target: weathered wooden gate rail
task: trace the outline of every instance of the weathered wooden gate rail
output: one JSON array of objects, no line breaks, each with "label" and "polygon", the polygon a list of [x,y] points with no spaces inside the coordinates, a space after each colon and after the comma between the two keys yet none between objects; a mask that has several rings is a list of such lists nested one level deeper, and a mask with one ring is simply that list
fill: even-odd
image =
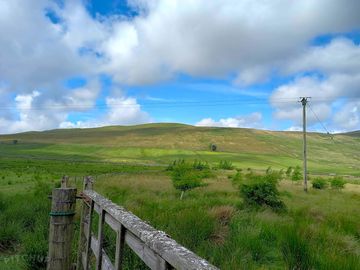
[{"label": "weathered wooden gate rail", "polygon": [[[195,254],[179,244],[164,233],[155,229],[130,212],[119,206],[92,190],[92,185],[88,178],[84,185],[83,198],[83,210],[81,222],[77,269],[89,269],[91,251],[96,256],[96,269],[122,269],[123,253],[125,243],[152,269],[162,270],[163,269],[218,269],[205,260]],[[103,248],[104,226],[106,222],[116,233],[117,237],[116,241],[115,262],[114,266]],[[98,236],[92,234],[91,229],[93,210],[99,214]]]}]

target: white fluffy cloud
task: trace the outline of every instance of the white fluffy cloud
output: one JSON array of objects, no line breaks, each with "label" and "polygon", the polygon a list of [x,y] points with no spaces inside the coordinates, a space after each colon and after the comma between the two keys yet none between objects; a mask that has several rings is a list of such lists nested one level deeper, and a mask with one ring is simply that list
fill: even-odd
[{"label": "white fluffy cloud", "polygon": [[298,56],[290,61],[285,68],[285,71],[289,74],[309,70],[320,70],[326,74],[336,74],[341,73],[353,75],[353,74],[357,75],[360,70],[360,46],[355,44],[351,40],[344,38],[335,38],[328,44],[324,46],[314,46],[306,49]]},{"label": "white fluffy cloud", "polygon": [[[66,122],[70,112],[85,112],[93,108],[101,90],[101,86],[97,78],[102,71],[101,65],[103,59],[94,54],[92,50],[96,51],[98,46],[111,34],[107,29],[107,24],[94,19],[89,15],[81,1],[66,1],[63,7],[58,6],[54,1],[41,0],[32,2],[15,0],[11,1],[0,0],[0,133],[10,133],[31,130],[41,130],[60,127]],[[111,123],[122,124],[136,123],[146,119],[136,100],[126,97],[123,93],[122,97],[125,101],[132,100],[139,112],[135,113],[133,108],[126,107],[122,112],[122,117],[115,118],[116,113],[112,112],[118,108],[108,103],[107,110],[113,119]],[[73,89],[64,88],[63,81],[75,76],[84,76],[88,81],[85,86]],[[48,15],[48,11],[58,20],[55,24]],[[102,124],[93,120],[90,125],[97,125]]]},{"label": "white fluffy cloud", "polygon": [[157,1],[132,1],[133,5],[146,12],[130,21],[114,21],[111,27],[109,39],[104,40],[103,45],[97,49],[107,57],[106,70],[114,75],[118,81],[134,84],[142,84],[168,78],[177,72],[200,76],[213,76],[218,77],[238,73],[237,83],[248,84],[264,79],[275,63],[279,65],[288,59],[302,52],[311,39],[320,34],[345,31],[359,26],[360,20],[358,13],[360,9],[360,1],[349,1],[345,4],[339,0],[325,0],[315,1],[309,0],[290,2],[285,0],[267,1],[240,1],[236,0],[214,1],[199,1],[181,0],[174,1],[161,0]]},{"label": "white fluffy cloud", "polygon": [[[22,21],[29,29],[28,33],[33,33],[35,28],[45,29],[36,34],[34,41],[39,44],[39,52],[44,53],[44,49],[55,40],[60,42],[48,50],[49,56],[62,47],[62,53],[55,54],[62,59],[64,70],[85,69],[95,65],[84,65],[83,61],[75,61],[69,69],[67,59],[80,59],[76,52],[81,48],[85,48],[87,60],[98,61],[97,68],[113,75],[116,80],[122,83],[139,84],[149,83],[168,78],[178,73],[184,73],[196,76],[213,76],[218,77],[238,74],[236,82],[242,84],[249,84],[265,79],[274,65],[280,65],[302,52],[312,38],[320,34],[341,32],[358,27],[360,23],[358,13],[360,2],[353,0],[348,0],[345,5],[342,0],[321,0],[317,1],[307,0],[291,2],[285,0],[267,1],[232,0],[218,1],[165,0],[153,1],[131,0],[130,4],[140,10],[139,15],[131,19],[118,16],[91,18],[81,1],[65,1],[63,9],[44,0],[39,2],[33,7],[20,5],[14,1],[2,5],[14,14],[21,14],[30,9]],[[58,24],[49,24],[49,19],[43,16],[43,8],[49,6],[60,19]],[[93,55],[101,55],[100,59]],[[28,40],[25,34],[24,41]]]},{"label": "white fluffy cloud", "polygon": [[[179,74],[220,78],[234,77],[234,84],[247,85],[266,81],[272,73],[285,76],[312,71],[318,71],[323,77],[300,76],[291,82],[276,88],[270,101],[276,109],[275,116],[280,119],[292,119],[297,125],[299,109],[289,105],[275,103],[279,99],[308,95],[319,97],[325,100],[314,103],[314,109],[323,121],[332,117],[331,123],[346,129],[359,128],[359,114],[358,105],[353,98],[359,95],[360,71],[360,47],[348,39],[336,39],[327,45],[309,47],[310,40],[319,35],[344,32],[359,28],[360,22],[360,0],[309,0],[297,1],[277,0],[271,1],[235,0],[213,1],[201,0],[197,1],[187,0],[128,0],[129,4],[139,12],[137,17],[129,18],[114,15],[107,17],[92,17],[81,0],[65,0],[63,6],[49,0],[28,1],[12,0],[0,0],[0,106],[12,106],[12,110],[0,110],[0,133],[69,126],[112,124],[128,124],[151,121],[150,116],[143,112],[135,99],[126,95],[105,97],[107,108],[106,114],[91,121],[73,123],[68,121],[69,113],[92,109],[101,94],[101,86],[96,82],[99,74],[108,74],[119,84],[138,85],[152,83],[171,78]],[[66,89],[63,85],[64,80],[75,76],[87,77],[88,82],[85,86],[74,89]],[[239,118],[201,121],[224,126],[246,126],[249,121]],[[344,96],[348,98],[341,109],[334,113],[332,102]],[[31,108],[20,107],[20,103]]]},{"label": "white fluffy cloud", "polygon": [[106,103],[110,109],[106,116],[105,123],[111,125],[120,124],[118,123],[125,124],[131,124],[149,122],[150,118],[147,113],[141,111],[140,105],[136,103],[138,102],[134,98],[114,97],[109,97],[106,99]]},{"label": "white fluffy cloud", "polygon": [[106,98],[106,104],[109,109],[105,114],[99,115],[95,118],[87,121],[78,121],[75,123],[67,121],[61,123],[60,126],[62,128],[80,128],[95,127],[111,125],[124,125],[146,123],[153,121],[147,113],[142,111],[140,106],[134,98],[130,98],[122,96],[119,92],[117,94],[111,97]]},{"label": "white fluffy cloud", "polygon": [[360,103],[359,101],[357,102],[350,102],[345,105],[342,109],[335,114],[334,119],[334,126],[337,127],[341,128],[343,130],[352,130],[359,129],[360,125]]},{"label": "white fluffy cloud", "polygon": [[223,127],[244,128],[261,128],[263,127],[262,120],[262,114],[258,112],[256,112],[249,115],[238,116],[236,117],[224,118],[220,119],[217,121],[211,118],[205,118],[195,124],[197,126],[210,126]]},{"label": "white fluffy cloud", "polygon": [[35,1],[24,1],[14,0],[10,1],[0,0],[0,57],[1,61],[0,66],[0,81],[8,81],[12,90],[27,92],[31,92],[36,88],[42,87],[50,89],[56,84],[65,78],[77,74],[88,74],[92,66],[88,60],[78,54],[77,51],[71,48],[65,43],[63,32],[58,25],[52,24],[49,18],[45,16],[46,8],[52,5],[52,2],[43,0]]},{"label": "white fluffy cloud", "polygon": [[[308,49],[302,54],[287,63],[284,72],[291,74],[299,72],[316,71],[322,75],[306,75],[298,77],[294,80],[275,89],[270,99],[270,101],[276,110],[274,114],[276,118],[293,120],[295,124],[300,124],[302,115],[300,104],[296,105],[294,101],[297,97],[306,96],[312,97],[310,104],[311,108],[308,114],[309,124],[317,123],[316,114],[320,121],[325,121],[335,130],[339,128],[345,130],[360,129],[359,116],[360,112],[356,109],[360,95],[360,46],[355,44],[349,40],[339,38],[324,46],[316,46]],[[340,109],[333,111],[334,105],[339,99],[343,99],[344,101]]]},{"label": "white fluffy cloud", "polygon": [[33,107],[35,100],[41,96],[41,93],[34,91],[32,93],[26,94],[16,95],[15,100],[16,104],[16,108],[19,112],[17,120],[0,117],[0,129],[1,133],[14,133],[23,131],[34,130],[42,130],[50,128],[56,128],[59,122],[66,120],[66,114],[60,110],[53,110],[50,114],[45,110],[38,110]]}]

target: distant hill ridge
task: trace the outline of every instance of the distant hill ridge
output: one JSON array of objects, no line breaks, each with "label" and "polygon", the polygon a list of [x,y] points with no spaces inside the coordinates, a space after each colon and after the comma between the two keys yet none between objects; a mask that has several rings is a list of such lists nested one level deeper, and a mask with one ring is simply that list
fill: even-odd
[{"label": "distant hill ridge", "polygon": [[360,137],[360,130],[356,131],[353,131],[345,133],[341,133],[344,135],[358,137]]},{"label": "distant hill ridge", "polygon": [[[289,131],[273,131],[242,128],[208,127],[200,127],[183,124],[171,123],[152,123],[132,126],[111,126],[92,128],[59,129],[44,131],[27,132],[8,135],[0,135],[0,141],[18,140],[18,142],[57,144],[85,144],[109,146],[139,147],[169,148],[199,150],[207,150],[210,143],[217,144],[220,151],[236,152],[240,151],[264,153],[274,153],[278,152],[280,148],[288,148],[287,151],[292,152],[295,148],[297,153],[302,143],[302,133]],[[333,144],[329,135],[322,133],[308,133],[309,142],[314,141],[327,145],[331,148]],[[333,135],[337,141],[346,141],[351,144],[353,140],[360,136],[360,131],[346,133]]]},{"label": "distant hill ridge", "polygon": [[[43,158],[88,159],[100,161],[133,162],[155,164],[167,164],[175,159],[184,158],[192,160],[197,159],[215,162],[222,160],[229,160],[240,166],[263,168],[270,166],[283,168],[289,166],[302,165],[302,150],[303,144],[301,132],[259,130],[243,128],[199,127],[183,124],[161,123],[130,126],[111,126],[95,128],[73,129],[60,129],[38,132],[29,132],[7,135],[0,135],[0,157],[19,156],[29,158]],[[326,173],[335,171],[343,173],[359,174],[360,156],[360,131],[343,134],[336,134],[332,136],[322,133],[308,133],[308,149],[309,167],[313,170]],[[210,144],[214,144],[218,147],[215,153],[210,150]],[[12,144],[17,144],[13,148]]]}]

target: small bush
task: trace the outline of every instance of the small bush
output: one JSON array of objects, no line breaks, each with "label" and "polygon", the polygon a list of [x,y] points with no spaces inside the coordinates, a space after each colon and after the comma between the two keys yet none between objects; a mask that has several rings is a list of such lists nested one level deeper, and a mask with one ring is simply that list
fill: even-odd
[{"label": "small bush", "polygon": [[268,206],[275,210],[280,210],[285,209],[285,205],[279,197],[279,192],[277,188],[277,184],[278,180],[279,180],[275,174],[262,176],[258,175],[253,175],[250,179],[249,184],[242,184],[240,187],[240,191],[243,197],[246,204],[256,206]]},{"label": "small bush", "polygon": [[223,160],[221,160],[218,166],[219,169],[228,170],[233,170],[235,168],[232,163],[231,161]]},{"label": "small bush", "polygon": [[315,178],[312,182],[312,187],[316,189],[325,189],[327,187],[327,183],[325,179],[319,178]]},{"label": "small bush", "polygon": [[180,166],[185,164],[185,160],[183,159],[177,159],[179,160],[174,160],[173,162],[169,164],[166,170],[169,171],[175,170],[173,169],[177,166]]},{"label": "small bush", "polygon": [[303,175],[302,175],[300,166],[296,166],[292,173],[291,179],[294,181],[298,181],[302,179],[303,177]]},{"label": "small bush", "polygon": [[181,198],[182,199],[184,192],[200,186],[202,185],[202,181],[200,181],[208,175],[208,174],[198,170],[193,169],[192,165],[184,162],[183,163],[179,163],[172,167],[171,178],[173,182],[173,186],[177,189],[182,191],[180,199]]},{"label": "small bush", "polygon": [[342,179],[344,178],[338,177],[336,177],[332,179],[330,183],[331,184],[331,188],[334,189],[343,189],[345,185],[346,182]]},{"label": "small bush", "polygon": [[196,159],[193,163],[192,168],[196,170],[210,170],[210,167],[208,163],[206,162],[198,161]]}]

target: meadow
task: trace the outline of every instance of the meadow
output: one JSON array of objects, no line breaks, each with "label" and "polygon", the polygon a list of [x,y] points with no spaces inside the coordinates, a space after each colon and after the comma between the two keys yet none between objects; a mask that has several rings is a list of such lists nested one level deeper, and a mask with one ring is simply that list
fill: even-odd
[{"label": "meadow", "polygon": [[[245,175],[251,170],[256,174],[264,174],[269,165],[275,171],[301,165],[301,134],[295,133],[234,129],[198,128],[187,126],[158,124],[133,127],[108,127],[99,129],[67,130],[0,136],[0,269],[42,269],[46,258],[50,201],[47,197],[53,188],[59,185],[60,178],[65,174],[70,176],[71,184],[81,189],[81,178],[85,175],[96,176],[95,190],[131,211],[158,229],[164,231],[180,243],[222,269],[360,269],[360,214],[358,208],[360,201],[359,158],[360,148],[358,135],[337,135],[333,140],[322,134],[309,134],[309,164],[310,174],[309,192],[305,193],[301,181],[293,181],[285,175],[278,183],[279,197],[287,207],[280,212],[266,206],[252,207],[245,203],[244,197],[232,180],[239,170]],[[184,198],[180,201],[180,191],[174,188],[167,166],[170,162],[183,158],[191,162],[195,160],[206,162],[212,168],[201,186],[185,192]],[[330,188],[331,174],[343,175],[346,183],[343,189]],[[143,269],[143,265],[129,252],[125,269]],[[312,188],[312,182],[318,175],[322,175],[328,185],[325,189]],[[234,168],[227,170],[218,167],[221,160],[231,162]],[[210,143],[215,143],[218,149],[215,153],[209,150]],[[113,248],[113,239],[108,236],[108,249]],[[74,242],[74,259],[76,246]]]}]

